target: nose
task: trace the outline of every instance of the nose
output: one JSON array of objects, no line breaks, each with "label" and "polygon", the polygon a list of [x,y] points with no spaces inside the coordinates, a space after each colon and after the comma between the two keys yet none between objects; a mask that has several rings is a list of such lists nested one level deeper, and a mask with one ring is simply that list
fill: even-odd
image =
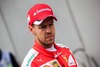
[{"label": "nose", "polygon": [[47,25],[46,32],[47,33],[51,33],[51,28],[48,26]]}]

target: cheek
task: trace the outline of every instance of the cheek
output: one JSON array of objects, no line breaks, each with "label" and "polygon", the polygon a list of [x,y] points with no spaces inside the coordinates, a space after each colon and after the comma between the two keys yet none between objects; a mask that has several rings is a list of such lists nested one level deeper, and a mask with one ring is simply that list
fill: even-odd
[{"label": "cheek", "polygon": [[55,28],[52,29],[52,30],[55,35]]},{"label": "cheek", "polygon": [[44,31],[38,30],[40,31],[36,32],[36,36],[40,38],[43,38],[44,36]]}]

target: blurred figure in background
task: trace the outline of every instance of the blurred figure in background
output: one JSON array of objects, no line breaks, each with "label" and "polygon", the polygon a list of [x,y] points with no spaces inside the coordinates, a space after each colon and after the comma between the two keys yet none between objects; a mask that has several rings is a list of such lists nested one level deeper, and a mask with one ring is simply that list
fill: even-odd
[{"label": "blurred figure in background", "polygon": [[19,65],[15,58],[11,52],[7,52],[0,49],[0,67],[19,67]]}]

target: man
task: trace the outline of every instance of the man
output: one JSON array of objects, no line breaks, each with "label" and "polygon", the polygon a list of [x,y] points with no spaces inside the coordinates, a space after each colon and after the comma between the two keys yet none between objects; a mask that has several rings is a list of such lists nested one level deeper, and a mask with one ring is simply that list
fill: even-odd
[{"label": "man", "polygon": [[19,65],[17,61],[16,60],[16,59],[12,53],[8,51],[3,51],[5,50],[0,49],[0,67],[19,67]]},{"label": "man", "polygon": [[29,11],[27,16],[28,18],[30,32],[34,35],[35,39],[35,41],[34,45],[30,50],[23,61],[22,66],[20,67],[78,67],[77,63],[73,55],[67,47],[66,47],[57,46],[62,44],[58,44],[54,42],[55,40],[55,31],[54,20],[57,21],[56,17],[55,17],[51,8],[51,7],[46,4],[36,4],[36,5],[32,7]]}]

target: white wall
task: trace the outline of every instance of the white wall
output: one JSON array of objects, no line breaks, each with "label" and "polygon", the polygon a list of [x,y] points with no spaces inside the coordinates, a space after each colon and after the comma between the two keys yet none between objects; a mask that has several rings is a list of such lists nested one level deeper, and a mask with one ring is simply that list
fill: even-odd
[{"label": "white wall", "polygon": [[74,17],[80,33],[82,37],[84,44],[86,47],[87,52],[91,55],[95,56],[95,59],[99,62],[100,62],[100,58],[99,60],[100,56],[99,52],[100,50],[100,29],[99,31],[100,27],[100,0],[83,0],[85,1],[81,0],[69,0],[70,4],[73,14]]},{"label": "white wall", "polygon": [[72,51],[76,50],[76,49],[81,47],[82,48],[84,44],[87,53],[91,56],[95,57],[96,61],[100,62],[100,57],[99,59],[100,53],[99,55],[100,41],[100,30],[99,32],[100,24],[100,12],[100,1],[98,0],[78,0],[59,0],[61,1],[53,0],[55,1],[49,0],[40,0],[42,1],[38,0],[26,0],[28,1],[19,0],[15,1],[11,0],[3,0],[1,1],[0,2],[0,9],[1,7],[0,14],[0,48],[5,49],[3,50],[8,50],[14,53],[14,54],[19,61],[21,63],[23,59],[27,53],[29,49],[33,46],[34,37],[30,34],[28,27],[27,21],[26,20],[26,16],[27,12],[30,8],[30,7],[36,3],[47,3],[48,4],[53,8],[54,12],[54,13],[58,19],[59,20],[55,23],[56,27],[56,42],[62,43],[69,47]]}]

